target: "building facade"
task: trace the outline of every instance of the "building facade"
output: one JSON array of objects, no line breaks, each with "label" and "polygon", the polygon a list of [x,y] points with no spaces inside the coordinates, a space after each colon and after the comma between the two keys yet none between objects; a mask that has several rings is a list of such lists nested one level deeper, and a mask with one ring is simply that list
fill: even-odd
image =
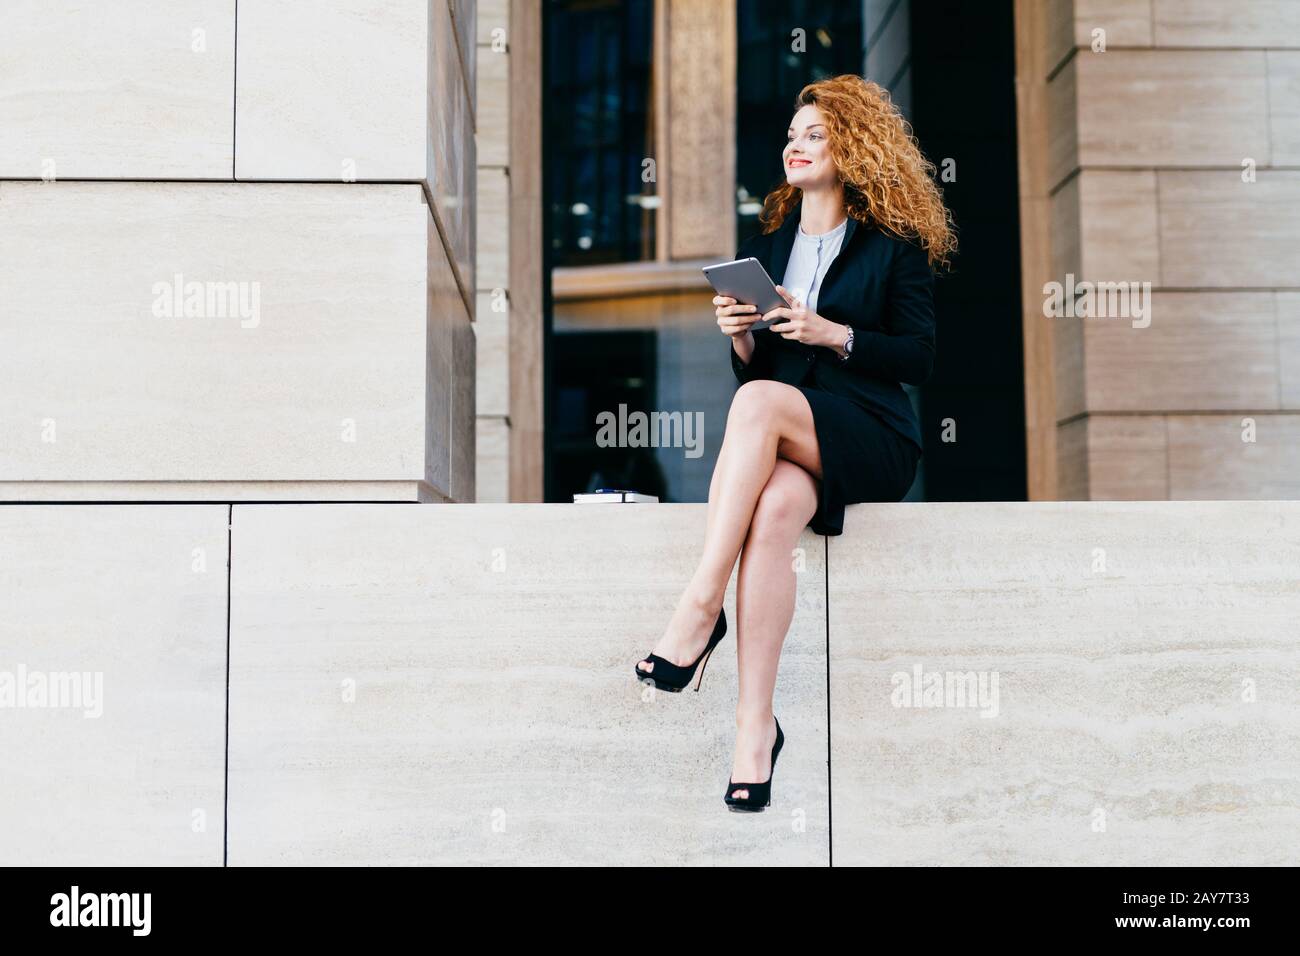
[{"label": "building facade", "polygon": [[[604,483],[635,486],[674,501],[703,501],[732,391],[699,266],[731,256],[778,177],[784,118],[800,85],[855,70],[887,86],[939,169],[962,239],[956,270],[940,281],[940,357],[933,380],[910,392],[925,429],[926,459],[909,498],[929,500],[1295,498],[1300,359],[1296,153],[1300,7],[1270,0],[1022,0],[978,5],[681,0],[346,2],[325,4],[306,32],[291,5],[267,0],[190,0],[166,6],[123,0],[108,6],[16,2],[6,7],[6,73],[0,81],[0,328],[10,345],[0,358],[0,495],[6,500],[559,500]],[[672,413],[699,425],[675,448],[630,448],[597,444],[597,413]]]},{"label": "building facade", "polygon": [[[980,4],[692,2],[579,4],[557,0],[547,6],[557,61],[545,80],[560,115],[558,142],[547,146],[552,306],[548,488],[554,501],[612,480],[675,500],[703,500],[731,392],[699,266],[730,257],[780,173],[776,160],[793,94],[805,83],[838,72],[859,72],[889,88],[937,168],[961,236],[955,271],[939,281],[939,355],[933,380],[911,392],[923,424],[927,456],[909,498],[934,500],[1294,498],[1300,491],[1295,469],[1297,236],[1293,149],[1300,7],[1261,0],[1227,4],[1209,0],[1042,0]],[[596,448],[595,413],[623,407],[702,415],[702,456],[692,459],[680,449]],[[610,51],[587,79],[634,124],[582,138],[603,116],[570,94],[586,47]],[[573,172],[587,152],[609,157],[626,176],[616,184]],[[652,162],[657,180],[636,182],[642,156]],[[619,202],[639,211],[634,222],[612,209]],[[638,37],[653,36],[650,54],[639,56]],[[735,236],[718,226],[734,216]]]},{"label": "building facade", "polygon": [[[1266,0],[862,0],[492,0],[8,0],[0,4],[0,600],[0,860],[39,865],[792,864],[950,865],[1287,865],[1300,858],[1300,649],[1295,638],[1300,507],[1295,501],[1044,501],[1053,498],[1293,498],[1300,375],[1299,190],[1300,8]],[[890,88],[938,168],[961,231],[961,265],[938,283],[941,366],[912,397],[925,428],[926,466],[907,503],[854,504],[834,539],[805,530],[792,554],[798,595],[783,647],[777,706],[789,733],[773,813],[741,828],[721,803],[740,675],[730,652],[710,665],[708,692],[667,704],[638,683],[630,667],[659,636],[698,556],[707,516],[701,501],[734,384],[698,266],[731,256],[776,176],[793,94],[811,78],[859,70]],[[595,412],[700,412],[699,451],[598,444]],[[601,508],[556,503],[593,482],[653,486],[676,504]],[[723,599],[741,644],[740,588],[734,578]],[[931,686],[955,691],[932,709]]]}]

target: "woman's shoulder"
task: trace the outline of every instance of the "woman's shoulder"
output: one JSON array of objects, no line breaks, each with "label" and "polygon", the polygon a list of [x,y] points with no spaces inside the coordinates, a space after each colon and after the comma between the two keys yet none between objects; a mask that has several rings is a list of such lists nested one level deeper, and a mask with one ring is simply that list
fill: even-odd
[{"label": "woman's shoulder", "polygon": [[891,265],[907,268],[917,268],[923,266],[929,271],[929,254],[918,237],[908,237],[878,226],[873,225],[868,227],[878,248],[887,256]]}]

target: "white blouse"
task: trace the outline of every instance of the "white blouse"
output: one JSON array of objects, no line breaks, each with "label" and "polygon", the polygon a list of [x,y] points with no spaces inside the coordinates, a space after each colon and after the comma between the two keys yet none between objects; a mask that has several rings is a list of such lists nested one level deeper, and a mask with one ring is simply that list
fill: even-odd
[{"label": "white blouse", "polygon": [[840,249],[847,225],[847,218],[838,226],[829,232],[818,235],[810,235],[803,230],[802,223],[799,224],[782,282],[783,287],[795,297],[806,304],[809,310],[815,312],[818,295],[826,272]]}]

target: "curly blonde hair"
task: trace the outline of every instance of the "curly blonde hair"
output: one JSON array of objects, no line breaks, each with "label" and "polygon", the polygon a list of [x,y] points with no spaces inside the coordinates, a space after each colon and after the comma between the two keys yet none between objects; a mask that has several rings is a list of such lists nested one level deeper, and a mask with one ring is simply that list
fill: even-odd
[{"label": "curly blonde hair", "polygon": [[[948,266],[956,247],[955,225],[933,178],[936,166],[924,157],[910,127],[883,87],[851,73],[807,84],[796,97],[794,109],[813,104],[826,116],[828,147],[844,189],[844,198],[848,216],[874,224],[901,238],[918,240],[933,265]],[[765,234],[778,229],[803,192],[785,181],[766,196],[759,218]]]}]

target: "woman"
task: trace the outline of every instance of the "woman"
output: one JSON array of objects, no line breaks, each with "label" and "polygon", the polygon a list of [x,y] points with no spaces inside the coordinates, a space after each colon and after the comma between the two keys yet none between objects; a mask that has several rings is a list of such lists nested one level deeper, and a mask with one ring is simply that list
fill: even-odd
[{"label": "woman", "polygon": [[946,264],[956,245],[952,221],[910,129],[881,87],[851,74],[809,84],[799,93],[783,156],[786,181],[764,199],[763,232],[740,245],[736,258],[755,256],[775,279],[787,304],[760,317],[779,320],[769,328],[751,331],[757,308],[723,296],[713,298],[719,329],[729,337],[732,368],[742,384],[734,397],[710,487],[703,556],[654,652],[636,665],[637,678],[673,692],[686,687],[727,631],[722,599],[737,557],[740,561],[737,590],[739,692],[736,748],[725,801],[732,810],[761,810],[770,804],[771,777],[785,737],[773,713],[773,693],[781,648],[793,614],[796,580],[790,556],[805,525],[822,535],[840,535],[846,503],[901,500],[913,482],[922,450],[919,423],[901,383],[920,384],[931,375],[935,346],[932,268]]}]

